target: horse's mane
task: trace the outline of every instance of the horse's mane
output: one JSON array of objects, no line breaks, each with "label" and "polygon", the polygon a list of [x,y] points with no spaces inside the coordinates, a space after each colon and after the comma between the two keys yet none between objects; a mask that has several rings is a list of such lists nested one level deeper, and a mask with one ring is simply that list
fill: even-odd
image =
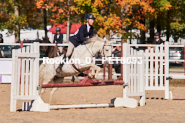
[{"label": "horse's mane", "polygon": [[86,41],[83,42],[86,43],[93,43],[97,41],[103,42],[107,42],[106,41],[99,37],[97,36],[95,36],[91,38]]}]

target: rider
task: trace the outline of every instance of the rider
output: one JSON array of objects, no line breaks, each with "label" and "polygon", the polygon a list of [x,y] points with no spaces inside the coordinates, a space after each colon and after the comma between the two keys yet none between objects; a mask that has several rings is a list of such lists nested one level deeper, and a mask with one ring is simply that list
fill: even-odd
[{"label": "rider", "polygon": [[[95,17],[93,16],[95,15],[90,14],[86,14],[84,20],[85,18],[86,24],[82,25],[81,26],[77,32],[76,31],[75,35],[70,37],[69,39],[69,43],[67,52],[64,56],[63,59],[66,63],[66,58],[71,56],[72,53],[74,48],[78,46],[88,39],[91,38],[92,38],[94,29],[94,27],[92,26],[94,22]],[[62,69],[63,64],[60,64],[58,68],[56,70],[57,73],[60,73],[61,67]]]},{"label": "rider", "polygon": [[152,43],[153,44],[159,44],[163,43],[164,45],[164,41],[160,38],[160,34],[161,33],[157,32],[155,33],[155,37]]},{"label": "rider", "polygon": [[0,34],[0,43],[3,43],[3,36],[4,35]]}]

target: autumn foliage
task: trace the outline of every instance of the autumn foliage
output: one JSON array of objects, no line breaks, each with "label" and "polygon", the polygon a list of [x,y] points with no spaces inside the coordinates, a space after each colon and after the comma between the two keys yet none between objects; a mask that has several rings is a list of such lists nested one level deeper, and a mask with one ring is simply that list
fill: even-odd
[{"label": "autumn foliage", "polygon": [[[46,2],[46,0],[38,0],[36,4],[38,9],[39,8],[50,9],[54,13],[51,19],[50,18],[51,23],[56,23],[58,20],[63,19],[63,21],[67,21],[67,17],[68,13],[71,18],[75,15],[83,16],[88,13],[90,13],[94,14],[96,18],[94,27],[95,26],[98,35],[103,36],[110,34],[112,32],[120,33],[121,34],[126,32],[127,31],[125,27],[130,26],[146,31],[146,28],[144,24],[140,23],[140,20],[144,19],[145,17],[154,16],[158,13],[157,12],[154,5],[153,4],[154,0],[92,0],[79,0],[69,1],[71,6],[67,6],[70,4],[67,4],[68,0],[51,0]],[[171,5],[164,3],[165,4],[161,7],[168,9]]]},{"label": "autumn foliage", "polygon": [[[5,12],[0,11],[0,23],[5,23],[3,24],[7,26],[0,26],[0,28],[12,28],[12,30],[15,30],[15,23],[19,23],[21,27],[26,26],[31,26],[36,28],[39,24],[43,23],[43,15],[42,10],[45,9],[51,13],[48,17],[51,24],[60,23],[65,23],[70,16],[70,22],[75,23],[79,22],[84,23],[83,17],[88,13],[92,13],[96,17],[94,26],[96,30],[96,33],[100,36],[104,36],[108,35],[113,32],[113,33],[117,33],[121,34],[128,33],[128,29],[136,28],[145,31],[148,29],[141,21],[150,18],[156,18],[160,14],[166,14],[166,12],[172,8],[172,1],[175,5],[175,0],[25,0],[19,0],[17,4],[21,13],[19,17],[16,18],[14,14],[14,7],[15,3],[14,0],[9,0],[3,3],[0,2],[0,7],[5,7]],[[176,7],[172,9],[180,9]],[[174,24],[173,25],[174,28]]]}]

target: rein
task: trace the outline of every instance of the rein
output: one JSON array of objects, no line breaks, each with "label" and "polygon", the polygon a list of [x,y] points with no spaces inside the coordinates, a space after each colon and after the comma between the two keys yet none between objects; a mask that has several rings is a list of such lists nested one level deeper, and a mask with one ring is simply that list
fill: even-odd
[{"label": "rein", "polygon": [[[93,53],[93,49],[91,54],[90,50],[87,48],[86,44],[85,46],[86,48],[93,57],[97,54],[95,54]],[[93,47],[94,43],[93,43],[92,47]],[[91,48],[91,49],[92,49],[93,48]]]}]

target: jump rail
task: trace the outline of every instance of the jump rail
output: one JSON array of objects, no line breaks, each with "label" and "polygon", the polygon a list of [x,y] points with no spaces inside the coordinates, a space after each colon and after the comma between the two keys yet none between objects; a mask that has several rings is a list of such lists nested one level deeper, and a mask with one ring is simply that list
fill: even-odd
[{"label": "jump rail", "polygon": [[125,83],[122,81],[109,81],[105,82],[104,81],[100,82],[95,82],[89,83],[91,82],[85,83],[67,83],[53,84],[48,84],[40,85],[38,86],[42,88],[46,88],[61,87],[79,87],[94,86],[99,86],[114,85],[122,85]]}]

